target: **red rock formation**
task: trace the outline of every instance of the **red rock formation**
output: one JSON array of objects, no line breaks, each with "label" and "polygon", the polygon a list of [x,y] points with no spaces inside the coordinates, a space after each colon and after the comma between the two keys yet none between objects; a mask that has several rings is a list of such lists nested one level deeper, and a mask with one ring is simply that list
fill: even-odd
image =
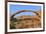
[{"label": "red rock formation", "polygon": [[[21,28],[19,29],[24,28],[40,28],[41,26],[41,13],[42,12],[38,11],[34,13],[38,14],[35,16],[21,16],[17,18],[21,19],[16,23],[15,27],[18,29]],[[24,9],[22,12],[27,12],[27,10],[25,11]],[[16,14],[20,13],[22,11],[16,13]]]}]

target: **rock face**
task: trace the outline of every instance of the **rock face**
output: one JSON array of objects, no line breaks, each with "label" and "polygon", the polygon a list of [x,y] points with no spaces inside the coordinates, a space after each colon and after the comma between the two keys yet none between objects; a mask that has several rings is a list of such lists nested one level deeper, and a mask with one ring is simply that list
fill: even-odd
[{"label": "rock face", "polygon": [[34,16],[25,16],[27,15],[18,17],[19,18],[18,22],[14,22],[15,25],[13,26],[17,29],[21,29],[26,28],[41,28],[41,12],[39,11],[37,11],[38,15]]}]

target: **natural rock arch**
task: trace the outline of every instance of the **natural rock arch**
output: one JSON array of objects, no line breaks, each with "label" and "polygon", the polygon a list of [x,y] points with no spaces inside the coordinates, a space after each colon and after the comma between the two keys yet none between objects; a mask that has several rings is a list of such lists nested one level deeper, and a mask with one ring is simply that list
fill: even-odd
[{"label": "natural rock arch", "polygon": [[[21,28],[24,28],[25,27],[26,28],[27,24],[30,27],[30,25],[33,27],[35,27],[36,26],[37,27],[37,24],[39,24],[40,23],[40,25],[41,25],[40,18],[39,14],[40,12],[38,13],[37,11],[36,12],[35,11],[31,11],[31,10],[22,10],[15,13],[11,16],[11,21],[12,19],[15,19],[15,21],[18,19],[14,18],[15,15],[19,14],[19,13],[22,13],[22,12],[32,12],[35,13],[38,16],[34,18],[34,17],[31,17],[31,19],[33,19],[33,20],[37,20],[39,23],[34,24],[34,26],[33,26],[33,24],[28,23],[28,24],[26,23],[25,25],[24,23],[21,24],[21,23],[19,25],[21,25]],[[20,26],[18,26],[18,24],[16,25],[16,28],[20,28]],[[41,26],[39,26],[40,28]],[[23,24],[24,24],[24,27]],[[37,18],[37,17],[39,17]],[[29,24],[30,24],[30,25]],[[23,26],[23,27],[22,27]]]},{"label": "natural rock arch", "polygon": [[36,11],[26,10],[23,10],[19,11],[15,13],[11,16],[11,19],[15,17],[14,16],[20,13],[25,12],[31,12],[35,13],[39,18],[39,13],[35,12]]}]

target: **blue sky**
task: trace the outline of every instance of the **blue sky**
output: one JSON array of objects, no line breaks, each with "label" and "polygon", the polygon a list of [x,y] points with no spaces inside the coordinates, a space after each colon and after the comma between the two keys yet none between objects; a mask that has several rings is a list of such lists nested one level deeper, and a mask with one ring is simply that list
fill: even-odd
[{"label": "blue sky", "polygon": [[[18,5],[10,4],[9,8],[10,6],[10,10],[9,10],[11,14],[13,14],[17,11],[22,10],[28,10],[37,11],[41,9],[41,6],[37,6],[29,5]],[[30,12],[23,12],[17,15],[15,16],[27,15],[36,15],[34,13]]]}]

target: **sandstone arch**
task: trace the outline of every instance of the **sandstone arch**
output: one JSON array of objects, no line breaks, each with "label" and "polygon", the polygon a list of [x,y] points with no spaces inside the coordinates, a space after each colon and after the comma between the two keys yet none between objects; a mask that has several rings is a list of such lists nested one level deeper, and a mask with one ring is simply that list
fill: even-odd
[{"label": "sandstone arch", "polygon": [[32,12],[36,14],[37,15],[38,15],[40,14],[34,11],[28,10],[22,10],[20,11],[19,11],[15,13],[11,16],[11,18],[15,16],[15,15],[20,13],[23,12]]},{"label": "sandstone arch", "polygon": [[31,12],[35,13],[39,18],[39,13],[35,12],[36,11],[26,10],[23,10],[19,11],[13,14],[11,17],[12,18],[16,15],[23,12]]},{"label": "sandstone arch", "polygon": [[[23,10],[19,11],[15,13],[11,16],[11,19],[16,15],[22,12],[32,12],[36,14],[36,16],[32,16],[28,18],[23,18],[25,19],[22,18],[21,20],[28,19],[32,19],[33,21],[33,23],[29,24],[31,23],[25,23],[27,22],[23,23],[24,21],[22,23],[16,24],[16,26],[14,27],[19,28],[27,28],[27,26],[30,27],[32,26],[33,28],[38,26],[39,22],[40,24],[39,28],[40,26],[41,28],[41,19],[40,21],[41,17],[40,19],[41,15],[39,15],[39,13],[41,14],[41,12],[34,12],[36,11],[26,10]],[[34,23],[35,20],[36,23]],[[19,25],[19,26],[18,27],[18,25]],[[24,25],[24,26],[23,27],[23,25]]]}]

